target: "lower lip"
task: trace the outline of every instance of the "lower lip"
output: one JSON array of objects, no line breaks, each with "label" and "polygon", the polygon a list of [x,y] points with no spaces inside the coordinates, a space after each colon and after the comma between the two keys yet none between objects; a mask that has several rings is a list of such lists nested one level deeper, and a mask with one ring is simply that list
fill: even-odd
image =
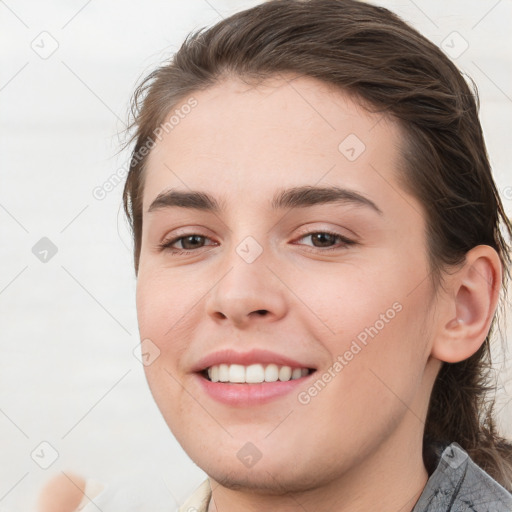
[{"label": "lower lip", "polygon": [[208,395],[216,401],[232,406],[251,406],[268,403],[292,392],[302,385],[312,374],[296,379],[288,381],[265,382],[255,384],[214,382],[210,381],[201,375],[197,374],[200,384]]}]

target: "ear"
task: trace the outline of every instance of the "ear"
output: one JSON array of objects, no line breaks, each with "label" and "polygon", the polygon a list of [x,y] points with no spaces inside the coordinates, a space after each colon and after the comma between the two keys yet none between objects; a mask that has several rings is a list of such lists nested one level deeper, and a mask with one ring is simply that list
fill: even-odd
[{"label": "ear", "polygon": [[502,273],[502,265],[498,254],[492,247],[485,245],[480,245],[475,247],[467,253],[464,265],[446,280],[446,294],[442,300],[442,306],[439,312],[437,334],[433,342],[431,356],[444,362],[453,363],[463,361],[472,355],[480,348],[488,334],[491,322],[497,306],[501,287]]}]

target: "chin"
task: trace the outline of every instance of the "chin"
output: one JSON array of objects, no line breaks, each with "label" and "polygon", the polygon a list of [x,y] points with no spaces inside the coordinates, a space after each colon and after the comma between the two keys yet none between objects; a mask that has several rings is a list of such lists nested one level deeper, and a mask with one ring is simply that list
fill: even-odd
[{"label": "chin", "polygon": [[294,475],[280,473],[276,474],[262,470],[256,471],[252,469],[241,471],[236,471],[224,472],[217,468],[207,473],[211,478],[224,487],[236,491],[244,490],[252,493],[265,495],[280,496],[292,493],[304,492],[316,488],[320,482],[315,482],[309,477],[305,475],[301,477]]},{"label": "chin", "polygon": [[236,491],[244,490],[252,493],[265,495],[280,496],[292,493],[305,492],[328,484],[333,478],[335,471],[331,471],[324,465],[319,465],[303,460],[303,464],[298,465],[295,456],[290,456],[290,460],[286,460],[281,456],[278,460],[270,461],[264,457],[251,467],[246,467],[240,462],[212,460],[205,461],[204,456],[199,460],[193,460],[209,477],[224,487]]}]

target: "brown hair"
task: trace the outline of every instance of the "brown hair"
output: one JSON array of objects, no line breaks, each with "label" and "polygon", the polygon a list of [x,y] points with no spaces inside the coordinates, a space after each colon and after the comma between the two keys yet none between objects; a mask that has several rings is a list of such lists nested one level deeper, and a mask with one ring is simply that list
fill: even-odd
[{"label": "brown hair", "polygon": [[[135,270],[137,274],[141,243],[143,179],[148,144],[173,107],[198,91],[212,86],[228,75],[256,82],[288,72],[319,79],[351,94],[367,107],[394,118],[404,129],[402,183],[420,201],[426,210],[428,252],[433,284],[442,282],[442,270],[463,263],[468,250],[480,244],[492,246],[499,254],[503,267],[502,308],[505,302],[511,262],[510,248],[500,228],[502,222],[507,236],[512,235],[512,224],[506,216],[492,176],[478,115],[478,97],[476,89],[472,92],[460,72],[440,49],[388,10],[353,0],[271,0],[222,20],[212,27],[191,33],[171,60],[146,77],[134,94],[132,108],[134,134],[128,143],[135,141],[123,197],[124,208],[133,229]],[[458,442],[478,464],[507,489],[512,490],[512,445],[497,433],[494,420],[495,388],[490,379],[492,368],[490,341],[497,319],[496,314],[485,342],[473,356],[459,363],[443,363],[432,392],[425,426],[424,441]]]}]

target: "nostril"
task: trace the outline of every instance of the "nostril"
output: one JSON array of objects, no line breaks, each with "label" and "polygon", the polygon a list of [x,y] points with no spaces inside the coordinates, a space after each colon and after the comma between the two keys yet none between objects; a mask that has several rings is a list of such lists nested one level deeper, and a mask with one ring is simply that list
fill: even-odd
[{"label": "nostril", "polygon": [[258,310],[255,312],[262,316],[266,315],[269,312],[266,310]]}]

